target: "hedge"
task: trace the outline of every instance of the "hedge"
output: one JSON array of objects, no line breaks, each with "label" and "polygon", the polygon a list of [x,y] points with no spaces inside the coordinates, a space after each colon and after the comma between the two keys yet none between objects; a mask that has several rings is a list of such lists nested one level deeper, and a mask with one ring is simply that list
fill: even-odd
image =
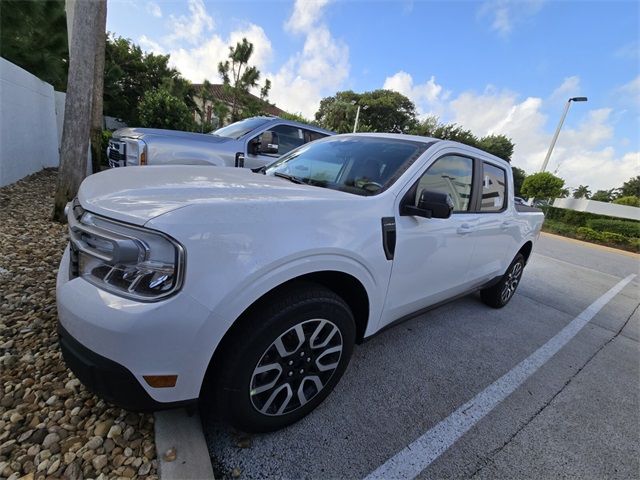
[{"label": "hedge", "polygon": [[594,230],[601,232],[610,232],[627,237],[640,237],[640,222],[633,221],[606,219],[591,219],[587,221],[586,226]]}]

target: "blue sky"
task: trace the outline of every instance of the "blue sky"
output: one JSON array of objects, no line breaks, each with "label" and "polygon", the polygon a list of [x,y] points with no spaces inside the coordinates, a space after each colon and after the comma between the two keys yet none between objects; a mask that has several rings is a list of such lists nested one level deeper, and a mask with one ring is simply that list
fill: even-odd
[{"label": "blue sky", "polygon": [[216,64],[226,56],[229,46],[245,36],[256,45],[255,63],[273,84],[270,100],[286,110],[312,117],[321,98],[346,89],[362,91],[385,87],[399,91],[414,100],[421,115],[436,114],[444,121],[458,122],[478,135],[505,133],[517,143],[513,163],[531,173],[539,169],[565,102],[570,96],[587,95],[590,101],[572,106],[549,166],[574,187],[586,183],[595,189],[616,187],[640,170],[640,1],[554,1],[532,0],[446,1],[350,1],[328,0],[203,2],[199,1],[109,0],[108,30],[135,41],[148,51],[171,54],[172,63],[191,81],[217,81]]}]

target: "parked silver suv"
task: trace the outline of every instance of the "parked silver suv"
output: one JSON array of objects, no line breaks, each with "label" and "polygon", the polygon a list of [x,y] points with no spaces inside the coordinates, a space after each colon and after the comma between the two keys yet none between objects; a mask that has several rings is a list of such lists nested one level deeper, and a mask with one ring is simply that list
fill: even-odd
[{"label": "parked silver suv", "polygon": [[173,165],[178,164],[228,166],[258,168],[271,163],[278,157],[305,143],[328,136],[335,133],[317,127],[276,117],[253,117],[229,125],[207,134],[148,128],[125,128],[115,131],[107,149],[107,155],[110,167],[118,167],[136,165]]}]

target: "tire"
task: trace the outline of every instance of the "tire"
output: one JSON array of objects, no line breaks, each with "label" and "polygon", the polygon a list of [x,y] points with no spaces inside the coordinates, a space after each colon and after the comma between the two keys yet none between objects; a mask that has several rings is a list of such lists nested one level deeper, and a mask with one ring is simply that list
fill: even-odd
[{"label": "tire", "polygon": [[524,258],[522,254],[518,253],[508,268],[506,272],[497,284],[480,291],[481,299],[484,303],[494,308],[501,308],[508,304],[515,292],[520,282],[525,264]]},{"label": "tire", "polygon": [[200,406],[202,410],[215,408],[219,416],[238,430],[249,432],[266,432],[280,429],[298,421],[315,409],[331,392],[345,371],[352,353],[356,334],[354,318],[347,304],[336,294],[323,286],[302,282],[279,292],[254,308],[225,343],[220,363],[214,367],[218,378],[212,387],[216,390],[203,398],[215,397],[215,402]]}]

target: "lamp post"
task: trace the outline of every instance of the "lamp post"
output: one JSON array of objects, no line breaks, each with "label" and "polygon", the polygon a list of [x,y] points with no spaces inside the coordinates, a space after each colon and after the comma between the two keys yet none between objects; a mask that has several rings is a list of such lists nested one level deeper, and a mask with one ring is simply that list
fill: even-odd
[{"label": "lamp post", "polygon": [[573,97],[568,99],[566,103],[564,111],[553,137],[550,146],[543,163],[540,172],[544,172],[547,166],[551,155],[564,122],[571,104],[573,102],[585,102],[588,100],[587,97]]},{"label": "lamp post", "polygon": [[[362,106],[358,104],[357,106],[357,110],[354,124],[353,133],[356,133],[359,120],[359,117],[361,108],[364,110],[368,109],[368,105],[366,105]],[[352,105],[356,105],[356,100],[352,101]]]}]

